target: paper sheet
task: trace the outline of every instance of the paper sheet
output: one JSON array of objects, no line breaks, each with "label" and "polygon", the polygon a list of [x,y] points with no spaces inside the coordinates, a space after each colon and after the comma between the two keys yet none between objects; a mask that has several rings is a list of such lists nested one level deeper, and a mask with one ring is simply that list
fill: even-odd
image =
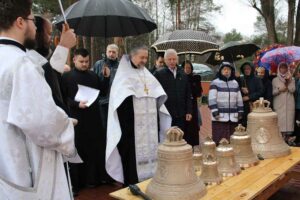
[{"label": "paper sheet", "polygon": [[101,91],[87,86],[85,86],[78,84],[78,91],[75,97],[75,100],[79,102],[80,101],[87,101],[86,106],[88,106],[89,107],[97,98],[100,92]]}]

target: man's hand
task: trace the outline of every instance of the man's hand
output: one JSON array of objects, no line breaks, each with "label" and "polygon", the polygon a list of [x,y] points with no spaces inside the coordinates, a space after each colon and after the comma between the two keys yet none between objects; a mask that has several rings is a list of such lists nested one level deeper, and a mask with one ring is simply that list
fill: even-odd
[{"label": "man's hand", "polygon": [[192,115],[190,114],[186,114],[186,121],[191,121],[192,119]]},{"label": "man's hand", "polygon": [[249,96],[245,96],[241,98],[244,100],[242,101],[249,101]]},{"label": "man's hand", "polygon": [[244,87],[241,88],[243,94],[248,94],[249,93],[248,88]]},{"label": "man's hand", "polygon": [[110,71],[109,67],[105,64],[104,65],[102,71],[103,76],[107,78],[110,77]]},{"label": "man's hand", "polygon": [[67,29],[65,25],[66,24],[63,24],[62,33],[60,39],[59,45],[60,45],[69,49],[75,46],[76,44],[76,36],[74,32],[74,29]]},{"label": "man's hand", "polygon": [[72,120],[73,126],[76,126],[78,124],[78,120],[74,118],[69,118]]},{"label": "man's hand", "polygon": [[87,108],[86,103],[88,102],[86,101],[80,101],[79,106],[79,108],[83,109]]}]

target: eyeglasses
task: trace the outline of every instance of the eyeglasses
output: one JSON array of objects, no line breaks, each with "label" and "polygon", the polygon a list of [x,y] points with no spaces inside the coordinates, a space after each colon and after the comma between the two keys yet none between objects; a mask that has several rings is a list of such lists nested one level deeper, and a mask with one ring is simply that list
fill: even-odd
[{"label": "eyeglasses", "polygon": [[29,20],[33,21],[34,25],[36,23],[36,19],[34,18],[22,18],[25,20]]}]

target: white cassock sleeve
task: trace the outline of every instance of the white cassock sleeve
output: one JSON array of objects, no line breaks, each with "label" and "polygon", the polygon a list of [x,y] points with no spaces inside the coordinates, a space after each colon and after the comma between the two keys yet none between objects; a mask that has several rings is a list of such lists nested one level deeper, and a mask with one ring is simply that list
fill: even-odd
[{"label": "white cassock sleeve", "polygon": [[33,64],[29,58],[23,58],[15,68],[12,80],[12,91],[7,119],[7,122],[19,127],[25,135],[37,145],[50,149],[56,150],[66,156],[70,156],[74,155],[76,151],[74,141],[74,128],[72,122],[63,110],[56,106],[53,100],[50,88],[46,82],[44,77],[42,68]]},{"label": "white cassock sleeve", "polygon": [[50,64],[54,70],[55,69],[58,72],[62,74],[64,71],[64,66],[66,63],[68,57],[69,49],[65,47],[58,45],[53,53],[53,54],[50,59]]}]

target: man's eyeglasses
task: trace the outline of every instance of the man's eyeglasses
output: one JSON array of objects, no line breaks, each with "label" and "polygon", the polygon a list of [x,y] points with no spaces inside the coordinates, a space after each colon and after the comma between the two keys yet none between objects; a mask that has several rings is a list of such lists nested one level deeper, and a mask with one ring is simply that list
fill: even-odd
[{"label": "man's eyeglasses", "polygon": [[29,20],[33,21],[34,25],[36,23],[36,19],[34,18],[22,18],[25,20]]}]

